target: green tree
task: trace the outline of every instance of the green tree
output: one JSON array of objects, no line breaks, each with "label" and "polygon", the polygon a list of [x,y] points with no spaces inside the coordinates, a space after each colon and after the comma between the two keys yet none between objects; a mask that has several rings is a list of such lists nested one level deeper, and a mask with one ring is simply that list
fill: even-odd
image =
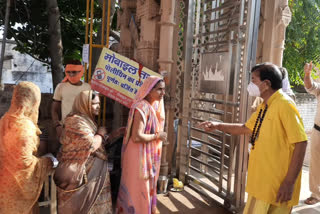
[{"label": "green tree", "polygon": [[303,67],[305,63],[312,60],[317,67],[320,67],[320,0],[289,0],[289,6],[291,10],[292,14],[292,18],[291,22],[288,26],[286,32],[285,48],[284,53],[283,66],[286,67],[289,73],[290,79],[291,84],[297,86],[303,84]]},{"label": "green tree", "polygon": [[[48,25],[48,15],[46,1],[40,0],[14,0],[10,12],[10,27],[8,33],[8,39],[15,39],[17,43],[17,47],[16,48],[19,52],[28,54],[41,61],[48,64],[50,60],[48,53],[48,44],[49,40]],[[80,51],[84,42],[85,36],[86,1],[82,0],[81,1],[75,0],[58,0],[59,9],[60,13],[61,31],[62,40],[64,49],[63,54],[65,59],[71,58],[79,59],[81,58]],[[4,10],[6,2],[6,0],[1,0],[0,2],[1,14],[0,25],[3,25]]]},{"label": "green tree", "polygon": [[[14,39],[17,43],[16,50],[22,53],[28,54],[34,58],[46,64],[51,65],[53,73],[54,87],[59,81],[60,77],[54,78],[56,74],[62,74],[57,65],[53,65],[52,62],[54,60],[61,64],[60,67],[62,67],[62,61],[55,58],[54,53],[59,54],[61,51],[65,63],[72,59],[81,60],[81,54],[82,46],[85,42],[86,10],[86,0],[55,0],[55,4],[52,3],[53,0],[12,0],[9,22],[8,39]],[[93,22],[94,40],[98,37],[99,28],[101,27],[102,15],[102,0],[95,1],[94,10],[94,14],[95,18]],[[0,26],[3,26],[5,11],[6,0],[0,0]],[[111,0],[112,8],[114,13],[115,0]],[[56,44],[62,40],[62,45]],[[54,20],[59,20],[54,24]]]}]

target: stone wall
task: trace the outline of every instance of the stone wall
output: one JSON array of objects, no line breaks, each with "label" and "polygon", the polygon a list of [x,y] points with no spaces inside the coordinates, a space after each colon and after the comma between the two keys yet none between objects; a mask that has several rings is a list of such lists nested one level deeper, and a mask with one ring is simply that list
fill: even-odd
[{"label": "stone wall", "polygon": [[296,99],[297,107],[300,113],[304,123],[305,129],[309,139],[306,153],[304,163],[304,165],[309,166],[310,158],[310,140],[312,128],[314,124],[314,118],[316,114],[317,106],[317,101],[315,96],[305,93],[296,93]]},{"label": "stone wall", "polygon": [[0,119],[3,116],[5,112],[9,109],[11,101],[13,89],[14,89],[14,85],[9,84],[5,84],[4,90],[2,91],[0,91]]},{"label": "stone wall", "polygon": [[300,113],[303,120],[306,131],[309,134],[311,131],[314,124],[314,118],[316,114],[317,106],[317,101],[314,95],[309,94],[305,93],[296,93],[296,99],[297,107]]}]

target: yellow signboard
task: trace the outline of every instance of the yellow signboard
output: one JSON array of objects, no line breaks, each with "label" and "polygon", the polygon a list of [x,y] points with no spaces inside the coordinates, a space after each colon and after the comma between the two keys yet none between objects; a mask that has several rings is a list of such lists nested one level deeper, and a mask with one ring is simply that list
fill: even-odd
[{"label": "yellow signboard", "polygon": [[114,52],[107,48],[103,48],[103,49],[91,81],[91,88],[116,101],[130,108],[136,93],[143,83],[144,80],[151,76],[162,76],[158,73],[154,72],[135,61]]}]

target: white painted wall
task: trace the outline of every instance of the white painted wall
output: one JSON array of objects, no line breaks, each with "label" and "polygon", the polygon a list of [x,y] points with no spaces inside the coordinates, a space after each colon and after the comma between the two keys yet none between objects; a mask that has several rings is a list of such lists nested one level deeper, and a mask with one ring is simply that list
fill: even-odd
[{"label": "white painted wall", "polygon": [[[34,83],[40,87],[42,93],[53,93],[52,75],[47,66],[46,66],[41,62],[37,60],[26,54],[22,54],[12,49],[17,45],[12,41],[8,41],[6,44],[5,55],[5,59],[9,57],[11,58],[4,61],[2,76],[3,82],[5,84],[16,84],[21,81],[29,81]],[[1,51],[1,44],[0,49]],[[1,43],[1,38],[0,41]]]}]

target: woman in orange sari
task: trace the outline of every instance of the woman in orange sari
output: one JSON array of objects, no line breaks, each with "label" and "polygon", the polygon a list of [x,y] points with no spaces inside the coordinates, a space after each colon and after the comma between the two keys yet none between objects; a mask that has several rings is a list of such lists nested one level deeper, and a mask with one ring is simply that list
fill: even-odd
[{"label": "woman in orange sari", "polygon": [[122,214],[150,214],[156,212],[157,180],[159,175],[162,147],[162,141],[166,140],[167,134],[163,132],[165,115],[164,112],[163,97],[165,93],[165,84],[162,78],[151,76],[146,79],[136,95],[134,102],[130,109],[126,133],[123,143],[122,154],[122,174],[117,203],[117,213]]},{"label": "woman in orange sari", "polygon": [[34,84],[30,82],[20,82],[15,88],[13,94],[10,109],[0,120],[0,213],[9,214],[24,214],[37,213],[38,210],[37,201],[41,191],[43,183],[52,169],[52,160],[48,157],[36,157],[37,150],[40,142],[39,136],[41,132],[37,125],[38,119],[38,113],[41,97],[40,89]]},{"label": "woman in orange sari", "polygon": [[64,130],[60,139],[62,145],[58,155],[59,164],[55,172],[54,178],[57,185],[58,195],[58,212],[62,214],[112,214],[111,193],[106,151],[103,146],[104,138],[106,131],[105,127],[98,128],[94,118],[99,114],[100,108],[100,103],[99,96],[95,94],[91,91],[83,91],[75,98],[72,111],[66,118],[64,124]]}]

